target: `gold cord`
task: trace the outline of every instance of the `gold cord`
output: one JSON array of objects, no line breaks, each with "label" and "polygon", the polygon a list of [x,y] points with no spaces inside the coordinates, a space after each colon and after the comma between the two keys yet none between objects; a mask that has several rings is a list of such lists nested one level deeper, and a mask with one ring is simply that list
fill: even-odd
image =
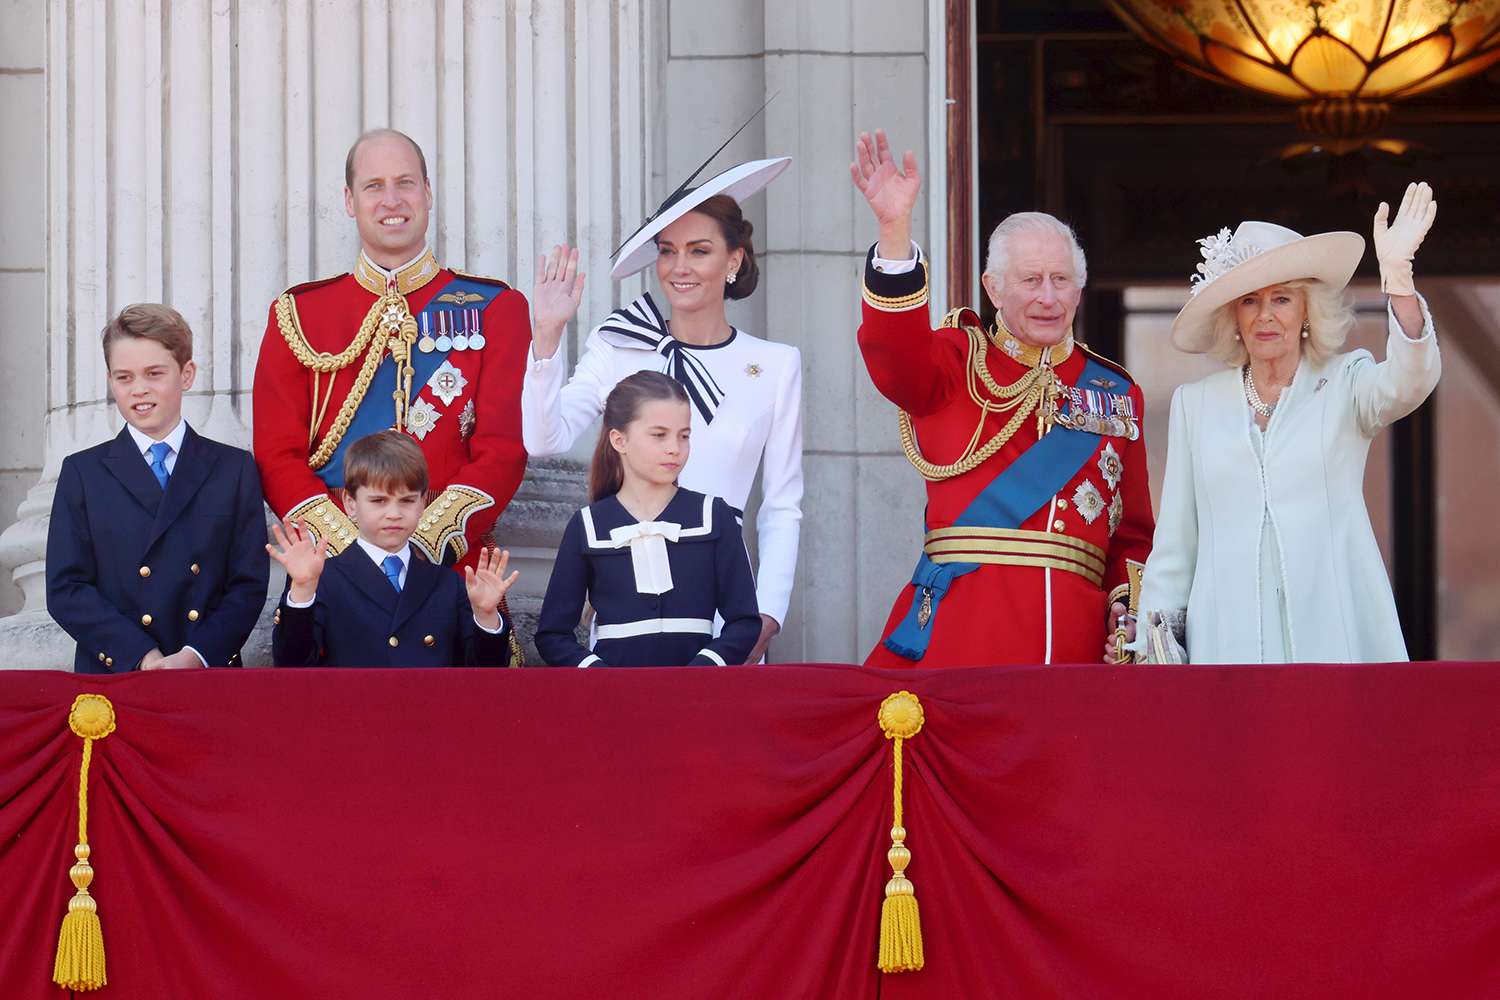
[{"label": "gold cord", "polygon": [[[393,286],[373,303],[351,344],[338,354],[313,351],[302,329],[292,296],[286,292],[278,298],[275,309],[280,332],[298,362],[313,372],[314,410],[309,430],[310,448],[330,404],[335,374],[347,367],[363,352],[364,360],[354,384],[344,399],[332,426],[308,459],[309,468],[318,469],[327,463],[344,437],[388,349],[397,363],[397,388],[393,394],[396,427],[403,430],[414,371],[410,359],[412,346],[417,339],[418,329],[404,296]],[[330,374],[326,393],[318,400],[321,374]],[[378,336],[384,326],[386,337]]]},{"label": "gold cord", "polygon": [[[912,416],[902,409],[897,416],[904,455],[923,478],[929,481],[942,481],[971,471],[986,462],[1010,440],[1023,421],[1042,406],[1053,387],[1056,378],[1049,365],[1034,367],[1014,383],[1002,386],[992,376],[985,361],[988,344],[988,337],[977,328],[965,327],[970,342],[966,359],[966,388],[970,398],[979,409],[979,418],[973,435],[956,461],[945,464],[932,463],[922,454],[917,442]],[[985,422],[990,415],[1014,411],[1007,423],[981,447],[979,443]],[[990,396],[982,395],[976,377]]]}]

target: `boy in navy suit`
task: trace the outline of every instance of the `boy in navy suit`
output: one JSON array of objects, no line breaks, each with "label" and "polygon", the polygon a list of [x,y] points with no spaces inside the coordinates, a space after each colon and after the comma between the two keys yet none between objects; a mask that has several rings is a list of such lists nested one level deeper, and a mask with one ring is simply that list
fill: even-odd
[{"label": "boy in navy suit", "polygon": [[424,560],[409,543],[427,504],[428,469],[421,447],[405,433],[389,430],[369,435],[349,446],[344,459],[344,507],[360,532],[355,544],[327,559],[328,536],[317,539],[301,522],[272,526],[276,544],[265,548],[287,571],[288,585],[274,617],[273,656],[277,666],[401,667],[504,666],[509,660],[509,624],[498,612],[501,599],[520,574],[505,575],[509,552],[481,551],[477,567],[465,567],[463,584],[452,571]]},{"label": "boy in navy suit", "polygon": [[264,607],[268,578],[262,493],[256,467],[250,453],[197,435],[181,417],[182,395],[193,385],[192,334],[182,315],[164,304],[129,305],[103,329],[102,340],[111,394],[127,425],[115,439],[68,456],[62,464],[54,498],[46,550],[47,611],[77,642],[74,670],[83,674],[240,665],[240,651]]}]

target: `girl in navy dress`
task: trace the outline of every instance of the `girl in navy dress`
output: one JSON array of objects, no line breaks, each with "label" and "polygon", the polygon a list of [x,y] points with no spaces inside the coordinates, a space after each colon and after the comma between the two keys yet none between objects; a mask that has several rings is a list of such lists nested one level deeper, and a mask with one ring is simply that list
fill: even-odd
[{"label": "girl in navy dress", "polygon": [[[737,520],[725,500],[677,487],[677,478],[688,457],[691,416],[688,396],[680,383],[659,372],[642,371],[622,379],[609,394],[603,410],[603,426],[590,471],[590,505],[575,513],[565,530],[537,626],[536,645],[544,660],[552,666],[654,666],[743,664],[762,630],[754,579]],[[592,650],[578,642],[575,634],[586,599],[596,612]],[[716,613],[725,623],[717,638],[713,634]]]}]

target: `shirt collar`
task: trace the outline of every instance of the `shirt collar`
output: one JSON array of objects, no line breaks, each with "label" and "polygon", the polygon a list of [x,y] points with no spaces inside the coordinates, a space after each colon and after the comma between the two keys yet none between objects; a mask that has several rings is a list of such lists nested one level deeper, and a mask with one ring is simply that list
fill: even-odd
[{"label": "shirt collar", "polygon": [[426,285],[439,274],[440,268],[430,246],[424,246],[423,250],[415,257],[394,269],[388,270],[373,262],[362,249],[354,271],[355,279],[367,290],[376,295],[384,295],[388,284],[394,278],[399,294],[407,295]]},{"label": "shirt collar", "polygon": [[362,537],[357,537],[356,542],[369,558],[379,567],[383,568],[383,563],[386,558],[392,555],[396,556],[401,560],[403,572],[409,568],[410,558],[410,543],[405,544],[399,552],[389,552],[366,540]]},{"label": "shirt collar", "polygon": [[[180,455],[187,428],[186,421],[180,418],[177,424],[161,441],[167,444],[171,450],[171,454]],[[157,441],[144,434],[135,427],[127,423],[126,427],[139,453],[149,459],[149,450]]]}]

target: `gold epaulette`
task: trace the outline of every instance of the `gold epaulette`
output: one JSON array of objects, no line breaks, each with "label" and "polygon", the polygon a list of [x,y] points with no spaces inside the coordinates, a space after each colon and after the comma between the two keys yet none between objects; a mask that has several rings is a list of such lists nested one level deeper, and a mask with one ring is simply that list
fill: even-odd
[{"label": "gold epaulette", "polygon": [[465,524],[471,515],[494,505],[494,498],[487,493],[474,487],[452,484],[436,496],[423,512],[411,540],[434,565],[444,565],[443,555],[446,548],[451,544],[457,561],[467,554],[467,542],[464,536]]},{"label": "gold epaulette", "polygon": [[861,282],[863,300],[874,309],[884,312],[903,312],[927,305],[929,297],[928,268],[926,261],[922,260],[918,263],[922,270],[922,285],[918,291],[899,297],[886,296],[873,292],[863,278]]},{"label": "gold epaulette", "polygon": [[325,495],[309,498],[288,511],[284,520],[293,523],[301,522],[313,535],[315,540],[328,539],[328,554],[336,555],[352,544],[358,533],[351,519],[330,497]]},{"label": "gold epaulette", "polygon": [[982,320],[975,310],[967,306],[950,309],[944,316],[940,324],[940,328],[959,329],[975,328],[982,330]]}]

